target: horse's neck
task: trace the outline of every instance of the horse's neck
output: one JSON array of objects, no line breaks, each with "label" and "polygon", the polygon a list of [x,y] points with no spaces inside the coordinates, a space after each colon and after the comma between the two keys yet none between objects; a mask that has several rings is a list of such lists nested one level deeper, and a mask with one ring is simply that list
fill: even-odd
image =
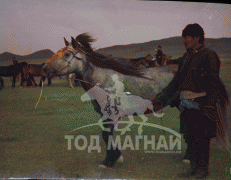
[{"label": "horse's neck", "polygon": [[87,57],[85,57],[87,56],[83,57],[83,71],[82,69],[81,73],[83,77],[83,80],[89,83],[96,84],[98,82],[94,76],[93,77],[94,72],[98,70],[99,68],[97,67],[87,60]]},{"label": "horse's neck", "polygon": [[108,81],[111,80],[111,76],[116,73],[117,73],[116,71],[109,69],[98,67],[93,64],[92,64],[87,58],[85,63],[84,61],[83,76],[84,80],[91,83],[96,84],[96,83],[100,83],[102,87],[108,87]]}]

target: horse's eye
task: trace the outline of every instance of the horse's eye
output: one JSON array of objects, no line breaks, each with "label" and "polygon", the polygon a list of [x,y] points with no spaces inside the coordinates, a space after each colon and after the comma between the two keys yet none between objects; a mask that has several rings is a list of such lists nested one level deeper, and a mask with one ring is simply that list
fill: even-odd
[{"label": "horse's eye", "polygon": [[65,56],[69,57],[67,56],[71,55],[69,53],[65,53]]}]

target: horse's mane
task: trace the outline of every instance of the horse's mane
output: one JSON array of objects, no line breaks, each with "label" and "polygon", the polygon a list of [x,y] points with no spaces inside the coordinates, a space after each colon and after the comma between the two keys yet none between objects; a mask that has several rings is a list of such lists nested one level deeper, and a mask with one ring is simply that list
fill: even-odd
[{"label": "horse's mane", "polygon": [[125,67],[121,64],[116,61],[115,58],[109,57],[101,54],[94,51],[93,50],[90,43],[96,41],[96,39],[93,39],[92,36],[87,33],[83,33],[83,34],[78,35],[75,40],[75,41],[81,45],[82,46],[78,46],[91,58],[88,58],[91,63],[96,66],[101,68],[110,69],[116,71],[125,75],[135,76],[140,77],[142,77],[142,73],[140,71],[131,69]]}]

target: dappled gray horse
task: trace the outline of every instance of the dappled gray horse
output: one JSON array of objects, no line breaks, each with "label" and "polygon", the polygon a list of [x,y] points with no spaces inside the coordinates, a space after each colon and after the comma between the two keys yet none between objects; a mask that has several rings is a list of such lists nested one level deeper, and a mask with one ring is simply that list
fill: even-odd
[{"label": "dappled gray horse", "polygon": [[[134,95],[147,99],[152,100],[153,97],[164,88],[165,88],[172,79],[177,70],[178,66],[176,65],[166,68],[159,67],[157,68],[149,68],[142,71],[130,69],[125,67],[114,59],[103,55],[94,51],[93,50],[90,43],[95,41],[89,34],[85,33],[76,37],[75,40],[73,37],[71,43],[73,48],[75,51],[75,57],[79,60],[80,64],[75,71],[78,76],[80,81],[83,88],[86,92],[95,86],[95,84],[100,83],[103,88],[109,88],[113,82],[111,81],[111,77],[113,74],[117,74],[119,78],[124,84],[124,90]],[[121,155],[121,152],[117,149],[113,149],[111,146],[111,149],[107,150],[107,155],[102,165],[108,167],[112,167]],[[107,146],[108,142],[109,135],[113,135],[114,124],[109,122],[114,120],[108,119],[104,120],[105,128],[110,128],[112,132],[102,131],[102,136]],[[98,100],[94,100],[93,103],[97,112],[99,112],[103,116]]]},{"label": "dappled gray horse", "polygon": [[[81,96],[81,100],[83,101],[96,100],[100,107],[102,115],[103,113],[102,120],[103,121],[109,119],[113,121],[107,123],[113,124],[113,125],[117,131],[121,131],[122,136],[125,132],[130,130],[130,126],[132,126],[134,122],[133,114],[137,114],[143,121],[143,123],[139,126],[138,131],[139,134],[142,134],[142,128],[144,124],[148,119],[144,114],[146,110],[153,110],[153,106],[150,100],[144,99],[138,96],[134,95],[126,95],[126,93],[123,93],[125,94],[121,96],[119,103],[117,97],[109,92],[108,92],[96,85],[85,93],[85,94]],[[128,116],[129,120],[128,124],[125,128],[121,129],[118,129],[118,125],[124,116]],[[153,115],[156,117],[163,117],[163,112],[162,114],[158,114],[154,112],[153,111]],[[104,131],[109,131],[110,133],[110,129],[103,128]]]}]

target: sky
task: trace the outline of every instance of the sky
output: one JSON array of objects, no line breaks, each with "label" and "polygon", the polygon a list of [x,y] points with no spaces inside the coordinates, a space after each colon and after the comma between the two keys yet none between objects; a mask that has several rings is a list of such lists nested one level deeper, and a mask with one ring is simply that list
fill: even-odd
[{"label": "sky", "polygon": [[231,5],[226,4],[187,2],[149,1],[123,0],[45,0],[0,0],[0,45],[1,43],[0,53],[9,52],[20,55],[26,55],[44,49],[49,49],[56,52],[65,46],[63,38],[64,37],[71,42],[71,36],[75,37],[82,33],[89,32],[97,41],[92,44],[92,48],[97,49],[117,45],[122,45],[136,43],[140,43],[172,37],[181,36],[183,30],[187,24],[194,23],[200,24],[204,28],[206,38],[214,38],[231,37]]}]

